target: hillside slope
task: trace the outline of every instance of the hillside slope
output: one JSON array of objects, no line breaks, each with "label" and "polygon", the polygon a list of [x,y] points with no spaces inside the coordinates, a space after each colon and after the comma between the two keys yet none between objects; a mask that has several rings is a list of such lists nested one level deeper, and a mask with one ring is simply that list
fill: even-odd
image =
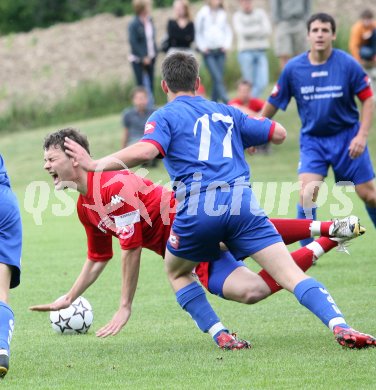
[{"label": "hillside slope", "polygon": [[[122,84],[134,78],[128,60],[128,46],[126,34],[126,28],[131,16],[118,18],[108,14],[104,14],[95,17],[68,24],[59,24],[46,29],[36,29],[26,34],[11,35],[0,38],[0,112],[4,111],[13,102],[38,101],[44,105],[61,99],[81,82],[88,80],[92,81],[105,82],[109,80],[117,80]],[[323,11],[332,13],[340,16],[344,23],[352,23],[363,8],[370,7],[376,11],[376,5],[374,0],[315,0],[314,5],[314,11]],[[159,43],[164,33],[167,20],[171,15],[171,9],[160,9],[152,11],[157,30]],[[259,0],[254,3],[268,10],[269,0]],[[230,15],[238,2],[227,0]],[[195,4],[194,12],[200,4]]]}]

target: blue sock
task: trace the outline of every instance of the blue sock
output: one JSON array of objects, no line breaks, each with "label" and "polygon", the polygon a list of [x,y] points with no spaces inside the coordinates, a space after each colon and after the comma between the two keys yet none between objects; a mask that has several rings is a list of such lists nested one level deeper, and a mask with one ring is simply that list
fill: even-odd
[{"label": "blue sock", "polygon": [[374,207],[372,207],[366,206],[366,209],[369,215],[369,216],[373,223],[376,228],[376,208]]},{"label": "blue sock", "polygon": [[294,293],[299,302],[314,314],[327,326],[332,330],[339,325],[345,328],[349,328],[342,314],[336,305],[333,299],[323,285],[312,278],[308,278],[298,283],[294,290]]},{"label": "blue sock", "polygon": [[[219,318],[214,311],[208,301],[204,289],[196,282],[192,282],[192,283],[176,292],[177,301],[182,308],[188,312],[201,330],[206,333],[211,329],[216,331],[210,332],[216,342],[216,338],[222,330],[226,330],[220,322]],[[215,328],[215,324],[219,324]]]},{"label": "blue sock", "polygon": [[[300,219],[311,219],[316,220],[317,212],[317,207],[308,208],[304,208],[299,204],[297,204],[297,218]],[[307,238],[305,239],[300,241],[301,246],[303,247],[309,244],[315,240],[312,238]]]},{"label": "blue sock", "polygon": [[5,349],[9,353],[9,346],[13,331],[14,327],[14,315],[10,307],[5,303],[0,301],[0,349]]}]

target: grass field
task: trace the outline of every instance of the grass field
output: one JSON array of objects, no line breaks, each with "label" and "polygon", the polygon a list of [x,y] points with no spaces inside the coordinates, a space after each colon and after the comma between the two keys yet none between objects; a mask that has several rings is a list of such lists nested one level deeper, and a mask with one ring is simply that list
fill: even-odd
[{"label": "grass field", "polygon": [[[86,249],[84,232],[72,208],[61,209],[60,213],[69,215],[56,217],[57,208],[63,204],[54,194],[50,179],[43,169],[42,141],[44,136],[58,127],[1,136],[1,148],[23,213],[24,239],[22,283],[12,294],[11,301],[16,317],[16,326],[12,343],[11,368],[5,380],[0,383],[1,389],[281,389],[376,389],[376,349],[358,351],[344,350],[335,342],[331,333],[287,292],[281,292],[252,307],[230,302],[211,296],[210,300],[224,323],[241,336],[252,341],[253,349],[235,352],[224,352],[217,349],[208,335],[202,334],[176,303],[163,271],[162,260],[150,252],[144,251],[138,288],[130,321],[118,336],[102,340],[95,337],[95,331],[110,319],[118,306],[120,287],[120,265],[118,244],[114,240],[115,256],[100,279],[83,295],[91,302],[94,312],[94,324],[87,335],[59,336],[52,331],[47,314],[27,311],[30,305],[50,302],[67,291],[77,276],[86,257]],[[352,326],[365,332],[376,333],[375,299],[376,295],[375,231],[360,201],[350,192],[348,196],[354,209],[344,212],[357,214],[368,229],[367,235],[352,242],[350,256],[332,251],[308,272],[326,285]],[[298,157],[298,122],[295,108],[276,117],[289,129],[289,138],[283,146],[275,147],[271,156],[255,156],[251,158],[253,180],[262,188],[261,202],[272,216],[279,216],[277,204],[287,205],[287,216],[294,217],[297,192],[293,193],[288,204],[285,192],[275,203],[265,192],[266,182],[275,182],[278,195],[283,182],[295,182]],[[121,130],[118,115],[74,124],[88,135],[94,156],[98,157],[119,148]],[[334,206],[339,203],[331,194],[333,179],[331,175],[328,180],[329,198],[319,210],[319,217],[324,220],[340,214]],[[167,184],[169,178],[161,166],[148,176]],[[371,155],[376,153],[375,128],[370,140]],[[40,208],[43,212],[32,215],[30,211]],[[67,193],[73,200],[77,194]],[[31,188],[36,189],[34,201]]]}]

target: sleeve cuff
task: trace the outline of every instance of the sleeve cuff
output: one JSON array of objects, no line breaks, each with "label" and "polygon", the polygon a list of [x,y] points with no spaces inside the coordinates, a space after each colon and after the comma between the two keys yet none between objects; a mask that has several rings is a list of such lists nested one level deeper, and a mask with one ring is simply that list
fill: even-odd
[{"label": "sleeve cuff", "polygon": [[88,259],[93,262],[107,262],[112,259],[112,254],[111,256],[105,255],[107,256],[95,256],[88,254]]},{"label": "sleeve cuff", "polygon": [[162,158],[165,157],[166,154],[162,146],[156,141],[148,139],[141,139],[141,142],[147,142],[153,144],[158,150]]},{"label": "sleeve cuff", "polygon": [[366,87],[366,88],[361,91],[357,94],[358,97],[362,102],[369,98],[373,96],[373,92],[371,87],[369,86]]},{"label": "sleeve cuff", "polygon": [[276,124],[276,122],[274,121],[272,121],[271,126],[269,132],[268,138],[268,142],[270,142],[273,136],[275,130]]}]

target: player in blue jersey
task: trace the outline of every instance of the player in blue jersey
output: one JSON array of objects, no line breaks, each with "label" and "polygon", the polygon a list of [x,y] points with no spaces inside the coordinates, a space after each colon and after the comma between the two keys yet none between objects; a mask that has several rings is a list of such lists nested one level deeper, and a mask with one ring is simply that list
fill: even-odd
[{"label": "player in blue jersey", "polygon": [[[307,23],[308,37],[310,44],[310,50],[294,58],[288,62],[262,111],[261,115],[272,118],[278,109],[286,110],[291,98],[295,98],[302,125],[300,140],[300,161],[298,171],[301,184],[300,201],[298,205],[298,218],[316,218],[315,204],[320,186],[327,174],[329,166],[333,168],[336,182],[352,182],[357,193],[364,202],[370,217],[376,227],[376,189],[374,179],[374,173],[367,145],[367,139],[373,117],[373,95],[368,76],[357,62],[348,54],[331,46],[336,37],[336,25],[334,19],[328,14],[319,13],[311,16]],[[356,105],[355,96],[360,100],[362,108],[361,120],[359,123],[359,112]],[[306,239],[302,244],[307,245]]]},{"label": "player in blue jersey", "polygon": [[9,365],[10,342],[12,337],[14,326],[14,315],[12,310],[8,304],[9,289],[17,286],[20,281],[20,268],[21,256],[22,236],[21,219],[17,200],[10,187],[10,183],[2,156],[0,154],[0,378],[4,377],[8,371]]},{"label": "player in blue jersey", "polygon": [[304,274],[293,260],[281,238],[258,205],[249,184],[249,169],[245,159],[243,150],[248,147],[263,144],[268,140],[277,144],[283,143],[287,131],[280,125],[263,118],[258,120],[249,118],[234,107],[208,101],[194,94],[200,84],[198,64],[193,55],[177,52],[166,57],[162,65],[162,89],[167,95],[169,103],[152,114],[145,128],[145,134],[142,141],[98,161],[92,160],[86,151],[69,138],[65,141],[66,152],[87,170],[112,170],[135,166],[161,155],[173,182],[179,204],[165,253],[165,266],[168,277],[180,306],[189,313],[201,330],[210,334],[222,349],[241,349],[249,347],[249,343],[233,336],[221,322],[207,300],[203,289],[191,275],[198,261],[214,261],[220,257],[220,242],[224,243],[237,260],[250,256],[281,286],[294,293],[299,301],[333,330],[337,340],[341,345],[366,347],[375,345],[374,338],[360,333],[349,327],[334,301],[322,284]]}]

